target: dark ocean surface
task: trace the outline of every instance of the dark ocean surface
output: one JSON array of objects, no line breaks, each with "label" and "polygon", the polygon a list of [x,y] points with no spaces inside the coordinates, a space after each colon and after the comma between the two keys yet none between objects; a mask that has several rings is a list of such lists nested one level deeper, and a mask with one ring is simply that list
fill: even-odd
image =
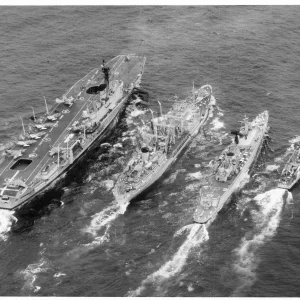
[{"label": "dark ocean surface", "polygon": [[5,211],[0,211],[0,296],[207,296],[300,296],[300,238],[299,185],[287,198],[282,190],[276,189],[276,184],[293,138],[300,133],[300,6],[165,6],[157,7],[137,6],[11,7],[0,8],[1,44],[0,61],[1,70],[0,97],[0,137],[1,149],[16,138],[22,130],[20,116],[27,124],[33,108],[37,114],[45,112],[43,95],[50,105],[78,80],[95,67],[119,54],[136,53],[148,56],[141,86],[150,92],[150,108],[158,111],[158,99],[166,112],[173,103],[168,100],[176,94],[182,99],[191,91],[192,81],[198,87],[207,83],[211,85],[219,107],[210,128],[216,139],[238,126],[245,113],[252,119],[259,113],[267,109],[270,113],[271,149],[261,157],[247,186],[219,215],[217,219],[207,228],[192,223],[203,172],[211,159],[218,155],[222,148],[216,140],[205,141],[200,135],[160,182],[146,194],[128,206],[125,214],[121,214],[111,192],[112,186],[134,149],[130,136],[143,119],[149,119],[151,115],[147,109],[130,105],[112,136],[107,141],[120,147],[99,148],[81,169],[61,188],[49,196],[49,201],[26,214],[16,214],[17,222]]}]

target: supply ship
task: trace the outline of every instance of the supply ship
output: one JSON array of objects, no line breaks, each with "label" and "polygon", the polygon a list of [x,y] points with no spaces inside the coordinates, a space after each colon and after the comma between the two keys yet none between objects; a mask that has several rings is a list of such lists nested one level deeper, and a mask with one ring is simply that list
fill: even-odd
[{"label": "supply ship", "polygon": [[210,85],[205,85],[197,90],[193,89],[192,93],[185,100],[181,101],[175,100],[171,109],[168,113],[163,115],[160,101],[160,116],[154,119],[152,110],[152,118],[149,126],[145,124],[142,128],[138,128],[139,133],[137,150],[120,176],[113,190],[115,198],[124,211],[131,200],[135,198],[156,182],[177,159],[179,155],[199,132],[201,128],[205,125],[212,113],[215,103],[215,99],[212,95],[212,89]]},{"label": "supply ship", "polygon": [[206,223],[211,219],[214,219],[218,212],[223,208],[225,204],[229,202],[233,193],[239,191],[245,184],[249,176],[248,173],[251,167],[256,161],[259,154],[266,134],[268,130],[268,121],[269,115],[267,110],[257,116],[252,122],[249,122],[247,117],[244,118],[240,130],[230,132],[234,135],[234,139],[232,143],[222,151],[221,155],[215,160],[210,163],[212,169],[212,173],[207,179],[206,185],[201,188],[199,198],[198,206],[194,214],[194,221],[201,224]]},{"label": "supply ship", "polygon": [[278,186],[279,188],[288,189],[292,189],[293,186],[299,181],[300,175],[300,143],[299,141],[294,143],[293,147],[293,151],[288,160],[288,161],[283,169],[280,180]]},{"label": "supply ship", "polygon": [[22,118],[23,133],[12,149],[6,151],[6,156],[0,167],[0,208],[12,210],[17,209],[32,201],[36,197],[54,186],[57,181],[64,177],[69,170],[90,150],[100,142],[115,125],[129,98],[135,90],[139,86],[144,69],[146,58],[132,54],[133,55],[119,55],[105,64],[104,60],[102,66],[93,70],[76,83],[60,98],[56,98],[56,105],[49,111],[45,98],[46,111],[45,115],[37,116],[33,113],[33,121],[26,133]]}]

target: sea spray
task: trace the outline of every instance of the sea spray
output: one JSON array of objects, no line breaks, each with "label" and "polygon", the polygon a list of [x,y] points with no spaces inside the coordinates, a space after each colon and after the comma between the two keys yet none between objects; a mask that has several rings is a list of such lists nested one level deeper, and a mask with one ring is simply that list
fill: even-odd
[{"label": "sea spray", "polygon": [[92,220],[89,226],[86,227],[83,231],[91,234],[96,237],[98,231],[100,230],[109,223],[116,219],[118,215],[122,213],[122,208],[115,203],[106,208],[102,211],[92,216]]},{"label": "sea spray", "polygon": [[185,265],[189,254],[192,249],[193,248],[200,245],[209,239],[208,233],[205,226],[200,224],[190,224],[178,230],[174,235],[174,237],[181,235],[185,232],[189,232],[184,242],[170,260],[163,265],[159,270],[149,275],[146,279],[142,281],[140,286],[136,290],[128,292],[127,296],[139,296],[146,288],[147,284],[154,284],[156,287],[162,283],[166,280],[172,277],[180,272]]},{"label": "sea spray", "polygon": [[216,118],[211,122],[212,126],[212,130],[216,131],[217,130],[222,129],[220,128],[224,128],[224,123],[220,121],[218,117]]},{"label": "sea spray", "polygon": [[191,173],[187,174],[185,178],[186,181],[197,180],[198,180],[202,179],[204,175],[203,175],[201,171],[197,171],[199,172]]},{"label": "sea spray", "polygon": [[256,256],[259,249],[265,242],[269,240],[275,235],[280,222],[282,209],[285,197],[289,199],[292,197],[290,193],[285,190],[277,188],[256,196],[253,200],[259,205],[258,211],[255,210],[251,211],[251,215],[254,223],[255,223],[254,235],[249,239],[249,232],[246,236],[242,238],[240,245],[234,252],[236,259],[233,267],[241,282],[237,289],[234,291],[233,296],[239,296],[245,289],[251,287],[256,278],[255,270],[259,263],[259,258]]},{"label": "sea spray", "polygon": [[23,291],[29,291],[33,290],[35,292],[39,291],[41,288],[40,286],[36,285],[35,284],[36,279],[38,278],[38,274],[47,272],[47,271],[51,269],[50,264],[48,261],[43,258],[41,258],[37,263],[33,263],[28,265],[25,269],[20,271],[19,273],[23,278],[25,282],[25,283],[22,288]]},{"label": "sea spray", "polygon": [[[109,241],[110,237],[109,232],[111,226],[111,222],[113,222],[118,216],[118,215],[122,214],[122,209],[116,202],[100,212],[92,216],[92,220],[90,224],[81,231],[91,234],[95,239],[91,242],[86,244],[82,244],[67,253],[68,258],[70,258],[74,260],[77,259],[89,251],[90,251],[104,243]],[[104,228],[105,226],[105,230],[103,234],[99,235],[98,234],[99,231]]]},{"label": "sea spray", "polygon": [[276,171],[280,168],[280,165],[275,165],[277,164],[273,165],[267,165],[266,168],[266,172],[270,173]]},{"label": "sea spray", "polygon": [[0,209],[0,240],[5,240],[7,239],[7,235],[6,235],[10,230],[13,223],[18,221],[16,217],[14,215],[14,211],[4,210]]}]

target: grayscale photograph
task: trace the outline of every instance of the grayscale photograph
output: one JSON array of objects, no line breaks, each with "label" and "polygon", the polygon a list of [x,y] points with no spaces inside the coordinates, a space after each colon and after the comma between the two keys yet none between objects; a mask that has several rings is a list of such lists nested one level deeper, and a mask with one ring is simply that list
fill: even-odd
[{"label": "grayscale photograph", "polygon": [[8,3],[1,6],[0,13],[1,32],[0,137],[0,296],[76,297],[300,297],[300,184],[300,32],[300,7],[292,5],[172,5],[94,4],[16,5]]}]

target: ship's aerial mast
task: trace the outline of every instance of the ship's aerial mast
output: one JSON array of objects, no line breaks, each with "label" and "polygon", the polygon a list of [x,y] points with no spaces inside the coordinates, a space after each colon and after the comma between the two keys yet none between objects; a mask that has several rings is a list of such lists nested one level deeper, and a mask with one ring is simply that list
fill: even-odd
[{"label": "ship's aerial mast", "polygon": [[45,96],[42,97],[44,97],[46,109],[47,115],[49,114],[47,103]]},{"label": "ship's aerial mast", "polygon": [[58,162],[57,163],[59,169],[59,144],[57,148],[58,152]]},{"label": "ship's aerial mast", "polygon": [[35,112],[34,114],[34,109],[35,108],[31,107],[33,112],[34,122],[36,121]]},{"label": "ship's aerial mast", "polygon": [[24,124],[22,118],[20,117],[22,123],[23,131],[24,135],[26,135]]},{"label": "ship's aerial mast", "polygon": [[154,115],[152,110],[150,108],[150,110],[152,117],[152,121],[154,119]]},{"label": "ship's aerial mast", "polygon": [[162,118],[162,107],[160,101],[157,100],[159,104],[160,108],[160,114]]},{"label": "ship's aerial mast", "polygon": [[193,100],[194,105],[195,103],[195,95],[194,86],[194,82],[193,80],[192,94]]}]

